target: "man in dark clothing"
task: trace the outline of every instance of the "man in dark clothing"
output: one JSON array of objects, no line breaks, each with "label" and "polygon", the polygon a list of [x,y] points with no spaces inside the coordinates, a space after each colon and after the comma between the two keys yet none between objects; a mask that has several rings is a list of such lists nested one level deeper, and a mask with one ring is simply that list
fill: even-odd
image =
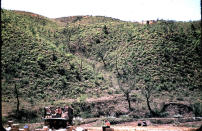
[{"label": "man in dark clothing", "polygon": [[62,114],[62,110],[61,107],[57,107],[56,112],[55,110],[56,114],[56,117],[59,118],[60,118]]},{"label": "man in dark clothing", "polygon": [[73,110],[69,105],[68,110],[69,122],[70,125],[73,125],[72,120],[73,122]]}]

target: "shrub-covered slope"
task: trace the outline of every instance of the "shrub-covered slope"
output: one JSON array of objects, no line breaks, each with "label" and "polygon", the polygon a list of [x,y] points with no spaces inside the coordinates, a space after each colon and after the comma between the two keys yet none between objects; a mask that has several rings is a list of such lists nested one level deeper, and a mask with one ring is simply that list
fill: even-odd
[{"label": "shrub-covered slope", "polygon": [[119,68],[124,65],[123,62],[129,62],[137,66],[137,73],[135,74],[138,78],[143,76],[143,71],[147,71],[151,75],[152,79],[157,83],[156,88],[164,90],[174,90],[178,88],[186,88],[191,90],[198,89],[202,86],[202,75],[200,60],[200,22],[183,22],[163,21],[159,21],[151,25],[142,25],[134,23],[120,22],[106,22],[86,25],[87,24],[69,24],[66,28],[67,30],[76,29],[75,33],[71,35],[70,42],[70,51],[75,52],[80,52],[84,54],[88,57],[90,57],[104,63],[107,69],[115,72],[116,66]]},{"label": "shrub-covered slope", "polygon": [[35,102],[36,105],[38,101],[44,100],[48,102],[53,101],[64,98],[75,98],[83,94],[89,94],[89,96],[98,95],[96,94],[102,90],[99,86],[107,86],[107,82],[103,79],[102,75],[96,72],[91,65],[90,65],[82,58],[74,55],[70,53],[67,45],[68,41],[66,39],[65,33],[62,27],[58,25],[50,19],[33,14],[27,13],[4,10],[2,10],[2,53],[1,57],[2,71],[2,89],[3,101],[9,102],[10,98],[15,98],[14,88],[15,84],[18,89],[19,89],[20,97],[21,98],[28,102]]},{"label": "shrub-covered slope", "polygon": [[[135,100],[138,105],[137,96],[141,96],[140,99],[146,102],[145,93],[145,89],[147,89],[146,93],[149,92],[151,97],[149,101],[152,103],[152,108],[157,108],[152,102],[159,104],[165,102],[178,102],[187,103],[197,110],[196,112],[202,112],[202,104],[200,104],[202,99],[202,63],[200,63],[201,56],[200,55],[201,51],[200,38],[201,38],[200,25],[200,21],[190,22],[178,22],[161,20],[149,25],[142,25],[137,23],[118,21],[99,22],[92,24],[72,23],[71,25],[69,22],[65,29],[73,33],[67,37],[69,37],[69,46],[70,52],[85,55],[85,57],[101,62],[106,70],[115,74],[119,80],[119,86],[121,90],[118,90],[114,93],[119,93],[127,95],[128,91],[131,98]],[[142,105],[147,105],[143,101]],[[133,94],[137,97],[132,98]],[[125,100],[128,100],[127,96]]]},{"label": "shrub-covered slope", "polygon": [[[158,103],[172,101],[180,101],[194,104],[199,113],[202,109],[201,105],[202,85],[202,66],[200,62],[200,54],[201,50],[200,45],[200,21],[190,22],[158,21],[150,25],[143,25],[131,22],[125,22],[112,18],[89,16],[78,16],[65,18],[49,19],[39,15],[25,12],[2,10],[2,53],[1,57],[2,71],[2,101],[8,104],[15,101],[16,92],[13,87],[17,86],[20,101],[25,103],[21,107],[28,103],[35,106],[44,102],[48,104],[58,104],[62,100],[70,98],[75,98],[80,101],[85,102],[86,98],[93,97],[97,97],[108,94],[123,94],[125,90],[117,87],[127,88],[133,83],[132,88],[129,89],[131,97],[135,95],[133,105],[137,106],[138,99],[143,106],[146,103],[142,91],[145,87],[153,88],[152,96],[156,96],[150,101],[154,100]],[[100,71],[95,63],[103,66]],[[117,76],[120,80],[119,83],[115,82]],[[76,112],[80,110],[78,104]],[[115,104],[109,106],[119,106]],[[168,98],[165,94],[169,94]]]}]

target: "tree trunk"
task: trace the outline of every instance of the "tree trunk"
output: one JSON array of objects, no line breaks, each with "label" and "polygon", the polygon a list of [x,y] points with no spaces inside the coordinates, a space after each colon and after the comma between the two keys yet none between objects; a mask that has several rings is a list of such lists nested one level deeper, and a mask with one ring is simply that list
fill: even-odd
[{"label": "tree trunk", "polygon": [[147,99],[147,105],[150,112],[152,111],[151,106],[150,108],[149,98],[147,96],[146,101]]},{"label": "tree trunk", "polygon": [[130,95],[128,91],[125,95],[126,95],[126,99],[128,103],[129,108],[130,112],[132,110],[131,106]]},{"label": "tree trunk", "polygon": [[148,96],[146,99],[147,101],[147,105],[151,115],[154,116],[156,116],[156,113],[152,110],[150,104]]},{"label": "tree trunk", "polygon": [[18,91],[16,85],[15,86],[15,91],[17,102],[17,108],[16,112],[17,118],[19,115],[19,105],[20,107],[19,96]]}]

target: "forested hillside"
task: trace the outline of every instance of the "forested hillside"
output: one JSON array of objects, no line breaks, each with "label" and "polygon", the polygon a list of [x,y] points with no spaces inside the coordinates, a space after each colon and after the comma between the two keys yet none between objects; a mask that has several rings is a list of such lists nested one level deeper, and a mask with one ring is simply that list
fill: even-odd
[{"label": "forested hillside", "polygon": [[[78,16],[63,18],[51,19],[31,13],[5,10],[1,10],[2,30],[2,39],[3,43],[1,48],[2,82],[2,92],[3,114],[6,118],[13,110],[16,110],[16,102],[19,98],[20,105],[19,110],[24,110],[37,111],[37,115],[41,114],[41,109],[46,105],[63,105],[71,103],[75,108],[75,116],[98,117],[102,115],[110,115],[112,108],[118,107],[119,103],[112,104],[105,107],[106,111],[110,107],[110,113],[99,113],[101,109],[97,107],[96,99],[103,97],[119,95],[118,99],[126,101],[124,109],[126,108],[125,114],[129,114],[135,109],[146,113],[148,110],[153,116],[156,115],[160,116],[154,107],[164,102],[180,102],[191,107],[196,116],[202,112],[202,64],[200,60],[201,47],[200,43],[201,31],[200,21],[188,22],[180,22],[160,20],[150,25],[142,25],[138,23],[130,22],[126,22],[111,18],[99,16]],[[88,99],[91,98],[95,99],[89,104]],[[93,115],[89,115],[91,111],[95,111]]]},{"label": "forested hillside", "polygon": [[[59,26],[56,22],[47,18],[24,12],[19,12],[2,10],[2,42],[3,40],[1,60],[2,68],[2,101],[8,103],[12,103],[16,101],[15,85],[17,88],[21,105],[20,108],[32,108],[36,105],[46,104],[44,103],[50,104],[60,99],[69,98],[77,98],[87,93],[90,97],[100,95],[105,91],[104,86],[107,90],[108,85],[107,80],[103,80],[102,74],[100,74],[93,69],[93,66],[86,63],[86,60],[69,52],[67,39],[65,35],[63,27]],[[15,105],[13,109],[16,109]]]}]

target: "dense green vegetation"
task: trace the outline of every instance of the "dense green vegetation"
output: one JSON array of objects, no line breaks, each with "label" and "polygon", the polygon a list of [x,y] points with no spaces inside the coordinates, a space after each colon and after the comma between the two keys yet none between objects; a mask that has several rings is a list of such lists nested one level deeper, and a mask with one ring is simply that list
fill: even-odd
[{"label": "dense green vegetation", "polygon": [[[77,28],[77,32],[73,35],[72,35],[70,43],[74,43],[74,46],[78,47],[77,51],[87,55],[87,57],[92,57],[97,60],[105,63],[107,69],[115,72],[116,68],[121,68],[124,62],[129,62],[133,65],[135,64],[138,71],[137,72],[136,77],[144,78],[144,73],[146,72],[151,75],[152,79],[157,84],[156,87],[160,90],[171,90],[179,88],[200,89],[201,83],[201,75],[200,52],[200,22],[174,22],[160,21],[156,24],[150,25],[141,25],[132,23],[120,22],[96,23],[98,24],[78,25],[74,26],[74,28]],[[106,34],[104,30],[108,30]],[[117,60],[119,62],[116,64]]]},{"label": "dense green vegetation", "polygon": [[33,104],[31,105],[36,105],[42,101],[47,102],[53,102],[59,99],[68,98],[76,98],[88,91],[89,96],[97,96],[97,93],[104,89],[100,89],[103,87],[108,87],[106,80],[103,79],[102,75],[95,71],[92,66],[87,63],[83,58],[76,56],[68,51],[67,43],[65,33],[62,27],[56,24],[53,20],[32,14],[31,15],[27,13],[2,10],[2,42],[3,40],[2,49],[2,92],[3,98],[1,99],[5,102],[11,102],[15,99],[14,86],[16,85],[19,91],[21,100]]},{"label": "dense green vegetation", "polygon": [[[200,56],[201,49],[200,40],[200,21],[192,22],[183,22],[167,21],[161,20],[151,25],[141,25],[137,23],[116,21],[117,20],[107,22],[100,20],[96,24],[88,21],[86,22],[81,20],[78,22],[69,24],[67,20],[68,26],[66,29],[72,28],[76,28],[77,32],[71,36],[70,43],[70,48],[74,49],[73,52],[78,52],[85,55],[88,58],[94,59],[103,63],[106,71],[107,70],[116,74],[119,81],[119,86],[122,92],[126,97],[126,99],[129,103],[131,92],[134,90],[141,90],[143,96],[145,96],[148,101],[152,101],[148,99],[152,95],[158,94],[162,92],[171,92],[171,101],[180,100],[184,101],[186,99],[191,103],[193,107],[196,105],[201,109],[202,108],[200,102],[202,98],[201,96],[202,78],[202,65],[200,62],[201,57]],[[130,102],[129,107],[130,109]]]},{"label": "dense green vegetation", "polygon": [[[2,66],[2,99],[4,103],[15,102],[15,94],[14,90],[15,84],[19,92],[21,101],[31,104],[32,107],[44,102],[48,104],[57,104],[57,101],[69,98],[77,99],[80,102],[90,97],[97,97],[109,94],[128,94],[123,91],[128,91],[129,98],[134,90],[142,90],[144,96],[144,90],[148,88],[152,90],[152,95],[158,94],[160,100],[161,92],[169,92],[171,95],[170,100],[189,101],[199,115],[202,110],[202,105],[200,104],[202,100],[202,63],[200,63],[200,54],[201,50],[200,45],[201,30],[200,21],[190,22],[178,22],[161,20],[151,25],[142,25],[138,23],[128,22],[124,22],[116,19],[99,16],[100,17],[88,16],[80,16],[64,18],[59,18],[54,20],[30,13],[14,11],[2,10],[2,58],[1,62]],[[105,79],[102,73],[98,71],[92,61],[95,61],[103,64],[103,70],[110,72],[116,76],[123,87],[114,91],[111,79]],[[25,104],[20,107],[25,108]],[[123,90],[128,88],[130,90]]]}]

